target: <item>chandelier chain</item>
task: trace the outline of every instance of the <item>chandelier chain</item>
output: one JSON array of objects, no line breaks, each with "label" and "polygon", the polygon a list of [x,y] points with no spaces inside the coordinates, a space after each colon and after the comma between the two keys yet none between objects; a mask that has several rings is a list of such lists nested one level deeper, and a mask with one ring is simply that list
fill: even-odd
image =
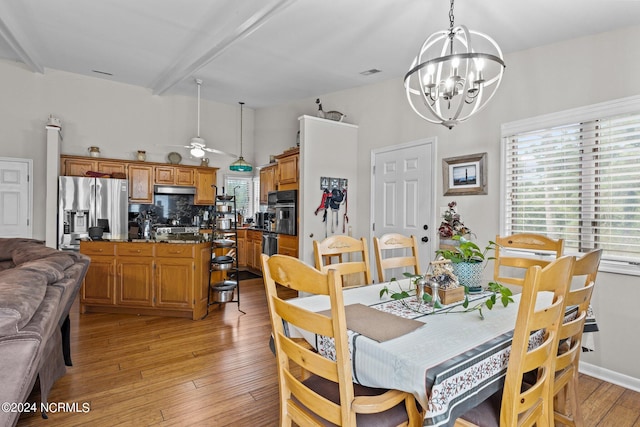
[{"label": "chandelier chain", "polygon": [[454,24],[454,11],[453,13],[454,5],[454,0],[451,0],[450,3],[449,19],[450,23],[449,31],[452,32],[453,32]]}]

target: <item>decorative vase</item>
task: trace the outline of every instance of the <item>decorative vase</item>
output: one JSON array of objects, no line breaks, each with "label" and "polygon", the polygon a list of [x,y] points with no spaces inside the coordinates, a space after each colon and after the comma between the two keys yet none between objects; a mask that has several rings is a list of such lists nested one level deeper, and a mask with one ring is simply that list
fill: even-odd
[{"label": "decorative vase", "polygon": [[138,161],[145,161],[146,159],[146,152],[142,150],[138,150],[137,153],[136,157]]},{"label": "decorative vase", "polygon": [[453,272],[459,280],[460,285],[466,286],[469,293],[478,293],[482,291],[482,274],[484,267],[484,263],[480,262],[473,263],[467,262],[461,262],[459,263],[453,263]]},{"label": "decorative vase", "polygon": [[95,146],[91,146],[88,150],[91,157],[100,157],[100,151],[99,147]]}]

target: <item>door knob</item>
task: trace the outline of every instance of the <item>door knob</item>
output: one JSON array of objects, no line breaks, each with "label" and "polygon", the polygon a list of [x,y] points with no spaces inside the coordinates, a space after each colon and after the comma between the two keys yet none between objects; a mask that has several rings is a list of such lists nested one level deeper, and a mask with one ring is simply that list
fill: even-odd
[{"label": "door knob", "polygon": [[424,226],[423,224],[423,229],[425,230],[429,230],[427,229],[429,228],[427,224],[425,224]]},{"label": "door knob", "polygon": [[427,243],[429,241],[429,237],[427,236],[425,236],[421,238],[421,241],[425,243]]}]

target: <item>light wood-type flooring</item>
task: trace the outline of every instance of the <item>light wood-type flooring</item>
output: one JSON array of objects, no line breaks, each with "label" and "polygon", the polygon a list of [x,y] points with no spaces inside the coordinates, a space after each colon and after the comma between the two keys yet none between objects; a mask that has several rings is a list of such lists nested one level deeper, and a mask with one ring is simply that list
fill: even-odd
[{"label": "light wood-type flooring", "polygon": [[[50,394],[49,403],[61,403],[71,409],[76,402],[79,412],[51,412],[47,421],[38,414],[22,414],[17,426],[45,426],[49,427],[72,426],[276,426],[278,422],[278,391],[274,357],[269,348],[270,327],[264,290],[261,279],[241,281],[241,307],[247,314],[239,313],[235,302],[213,310],[205,320],[195,321],[185,319],[144,316],[108,314],[79,314],[77,303],[72,310],[72,350],[73,366],[67,368],[67,374],[56,382]],[[587,426],[640,427],[640,393],[582,375],[580,381],[581,406]],[[90,405],[90,411],[82,412],[84,402]],[[285,289],[283,295],[291,293]]]}]

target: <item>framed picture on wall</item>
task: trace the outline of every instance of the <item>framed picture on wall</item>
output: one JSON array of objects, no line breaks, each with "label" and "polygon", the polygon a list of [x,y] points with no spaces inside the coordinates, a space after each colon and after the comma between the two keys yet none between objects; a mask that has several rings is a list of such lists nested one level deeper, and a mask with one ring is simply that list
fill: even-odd
[{"label": "framed picture on wall", "polygon": [[443,176],[443,187],[445,196],[454,195],[487,195],[486,160],[487,153],[479,153],[475,154],[455,157],[443,158],[442,162]]}]

